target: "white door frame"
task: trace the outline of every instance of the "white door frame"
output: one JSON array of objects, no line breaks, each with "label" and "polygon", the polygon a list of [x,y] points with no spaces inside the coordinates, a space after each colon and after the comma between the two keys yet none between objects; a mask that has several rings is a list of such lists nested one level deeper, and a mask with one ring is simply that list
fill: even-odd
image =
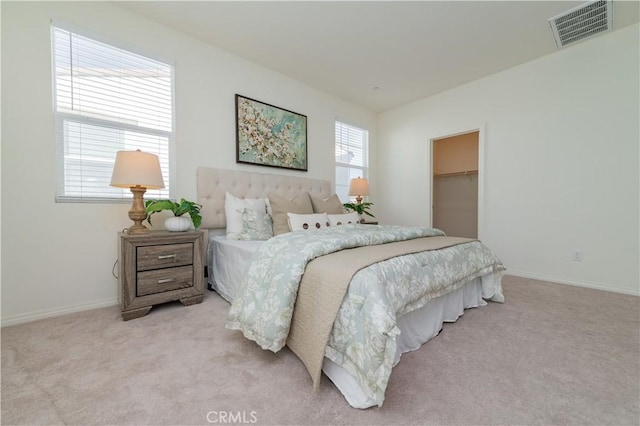
[{"label": "white door frame", "polygon": [[[447,138],[474,132],[478,132],[478,210],[477,221],[478,239],[482,240],[484,236],[484,196],[485,188],[484,184],[485,160],[485,124],[484,122],[477,126],[470,126],[463,130],[455,130],[448,132],[443,132],[439,135],[435,136],[429,138],[430,171],[429,170],[430,182],[430,192],[429,196],[430,202],[430,226],[433,226],[433,213],[434,205],[433,192],[434,184],[433,171],[434,169],[433,154],[434,141]],[[458,129],[465,126],[459,126]]]}]

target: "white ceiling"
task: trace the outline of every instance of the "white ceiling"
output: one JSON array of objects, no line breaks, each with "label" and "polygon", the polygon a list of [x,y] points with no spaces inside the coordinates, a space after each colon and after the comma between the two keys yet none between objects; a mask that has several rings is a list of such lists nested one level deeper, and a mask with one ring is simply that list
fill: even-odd
[{"label": "white ceiling", "polygon": [[[532,60],[557,50],[548,22],[549,18],[583,3],[578,1],[297,1],[142,1],[138,2],[116,2],[123,8],[142,15],[311,86],[377,112],[385,111]],[[615,1],[614,30],[639,22],[639,1]]]}]

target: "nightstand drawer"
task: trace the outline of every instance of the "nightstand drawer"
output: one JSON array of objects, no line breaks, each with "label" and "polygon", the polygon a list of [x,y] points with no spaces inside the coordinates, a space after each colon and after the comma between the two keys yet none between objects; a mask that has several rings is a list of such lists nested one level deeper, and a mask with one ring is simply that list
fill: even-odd
[{"label": "nightstand drawer", "polygon": [[137,273],[137,296],[141,296],[173,290],[190,287],[194,286],[193,274],[193,270],[192,266],[182,266],[184,267],[168,268]]},{"label": "nightstand drawer", "polygon": [[182,244],[174,244],[147,246],[137,247],[137,271],[140,271],[193,264],[193,243],[184,243]]}]

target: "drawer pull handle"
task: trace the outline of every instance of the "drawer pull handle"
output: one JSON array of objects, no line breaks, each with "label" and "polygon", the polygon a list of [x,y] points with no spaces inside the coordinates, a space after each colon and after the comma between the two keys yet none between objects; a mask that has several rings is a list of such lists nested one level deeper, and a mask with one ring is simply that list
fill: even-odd
[{"label": "drawer pull handle", "polygon": [[176,280],[173,278],[169,278],[167,279],[160,279],[158,280],[158,284],[162,284],[172,282]]},{"label": "drawer pull handle", "polygon": [[172,254],[168,255],[160,255],[156,258],[160,259],[164,259],[175,258],[176,256],[176,254]]}]

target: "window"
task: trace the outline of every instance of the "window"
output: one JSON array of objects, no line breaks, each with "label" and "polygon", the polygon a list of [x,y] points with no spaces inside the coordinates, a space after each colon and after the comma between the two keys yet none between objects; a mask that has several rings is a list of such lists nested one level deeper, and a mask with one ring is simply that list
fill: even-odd
[{"label": "window", "polygon": [[348,191],[350,179],[359,177],[368,178],[368,131],[351,125],[336,121],[335,128],[335,157],[336,165],[335,192],[344,203],[349,201]]},{"label": "window", "polygon": [[56,129],[58,175],[56,201],[99,201],[132,198],[130,190],[109,186],[117,150],[140,150],[158,155],[165,185],[164,189],[147,191],[146,198],[170,198],[170,146],[174,138],[173,83],[173,66],[82,35],[55,22],[52,30],[54,110]]}]

